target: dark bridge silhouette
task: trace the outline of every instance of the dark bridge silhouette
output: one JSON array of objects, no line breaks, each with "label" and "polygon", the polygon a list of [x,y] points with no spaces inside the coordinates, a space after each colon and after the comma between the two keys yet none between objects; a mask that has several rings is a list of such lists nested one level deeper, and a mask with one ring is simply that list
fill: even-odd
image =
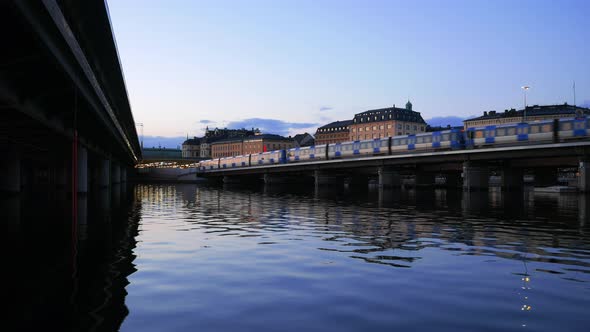
[{"label": "dark bridge silhouette", "polygon": [[51,187],[61,187],[86,194],[91,187],[106,187],[126,181],[127,172],[141,157],[141,152],[107,8],[105,1],[58,1],[54,0],[28,1],[0,1],[0,28],[2,32],[2,50],[0,54],[0,107],[2,114],[0,125],[0,143],[4,151],[0,175],[0,191],[19,192],[28,189]]}]

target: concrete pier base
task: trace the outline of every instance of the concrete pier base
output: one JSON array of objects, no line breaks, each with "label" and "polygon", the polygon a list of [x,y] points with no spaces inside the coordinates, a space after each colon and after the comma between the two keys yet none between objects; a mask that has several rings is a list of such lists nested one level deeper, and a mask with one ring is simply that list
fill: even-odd
[{"label": "concrete pier base", "polygon": [[534,187],[542,187],[557,186],[558,182],[557,168],[538,168],[534,170]]},{"label": "concrete pier base", "polygon": [[462,186],[462,180],[461,173],[455,172],[457,173],[450,173],[444,174],[445,180],[445,186],[450,189],[460,189]]},{"label": "concrete pier base", "polygon": [[463,165],[463,190],[470,192],[470,191],[487,190],[489,187],[489,179],[490,175],[488,167],[475,165],[470,162],[465,162]]},{"label": "concrete pier base", "polygon": [[17,154],[7,156],[0,165],[0,191],[8,192],[13,193],[19,193],[21,190],[21,163],[20,156]]},{"label": "concrete pier base", "polygon": [[386,188],[397,188],[401,187],[402,182],[401,181],[401,176],[398,171],[384,167],[378,167],[378,183],[379,187]]},{"label": "concrete pier base", "polygon": [[78,145],[78,149],[77,153],[78,157],[77,164],[77,189],[78,193],[88,193],[88,152],[86,148]]},{"label": "concrete pier base", "polygon": [[579,174],[578,179],[578,187],[579,191],[584,192],[590,192],[590,161],[588,161],[584,160],[579,162],[578,170]]},{"label": "concrete pier base", "polygon": [[119,164],[114,162],[111,162],[111,183],[113,184],[117,184],[121,183],[121,168]]},{"label": "concrete pier base", "polygon": [[524,184],[524,174],[522,169],[518,168],[505,167],[502,169],[501,188],[503,190],[518,190],[523,188]]},{"label": "concrete pier base", "polygon": [[417,171],[415,175],[415,184],[414,182],[415,187],[433,187],[435,184],[435,176],[436,174],[431,172]]},{"label": "concrete pier base", "polygon": [[106,159],[101,159],[103,160],[99,160],[98,175],[98,184],[100,188],[104,188],[109,187],[110,183],[111,176],[110,172],[111,168],[111,164],[110,160]]},{"label": "concrete pier base", "polygon": [[341,178],[333,174],[327,172],[321,171],[316,170],[315,172],[314,170],[314,181],[316,188],[317,186],[336,185],[343,185],[343,182]]}]

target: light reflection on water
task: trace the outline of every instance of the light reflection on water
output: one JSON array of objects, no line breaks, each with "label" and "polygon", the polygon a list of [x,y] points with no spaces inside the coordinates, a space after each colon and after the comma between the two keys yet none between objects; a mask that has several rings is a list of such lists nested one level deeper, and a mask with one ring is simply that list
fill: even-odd
[{"label": "light reflection on water", "polygon": [[590,242],[587,235],[588,197],[575,195],[542,195],[530,192],[504,193],[497,191],[469,194],[446,190],[400,191],[375,189],[362,192],[266,187],[251,190],[234,187],[199,187],[191,185],[138,185],[134,191],[142,205],[135,264],[137,271],[129,277],[126,302],[130,313],[121,327],[122,331],[261,330],[361,331],[393,328],[413,330],[539,330],[584,330],[589,322],[585,310],[589,302]]}]

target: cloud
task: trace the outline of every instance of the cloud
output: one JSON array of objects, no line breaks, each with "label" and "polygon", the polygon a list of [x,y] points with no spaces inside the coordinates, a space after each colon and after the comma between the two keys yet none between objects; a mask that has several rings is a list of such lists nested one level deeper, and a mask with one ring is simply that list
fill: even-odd
[{"label": "cloud", "polygon": [[[466,118],[454,116],[446,116],[442,117],[434,117],[430,119],[425,120],[427,124],[434,127],[439,126],[448,126],[446,125],[455,126],[462,126],[463,122]],[[466,117],[469,118],[471,117]]]},{"label": "cloud", "polygon": [[143,140],[143,144],[144,148],[155,148],[159,147],[172,148],[179,148],[186,139],[186,137],[180,136],[175,137],[153,136],[144,136]]},{"label": "cloud", "polygon": [[328,111],[333,109],[332,107],[328,106],[322,106],[322,108],[321,106],[319,110],[320,112],[324,111]]},{"label": "cloud", "polygon": [[214,121],[210,120],[203,119],[205,120],[200,120],[199,123],[203,124],[207,124],[214,123]]},{"label": "cloud", "polygon": [[317,128],[319,125],[316,123],[308,123],[286,122],[281,120],[256,118],[243,119],[245,120],[229,122],[227,127],[233,129],[244,128],[248,129],[253,128],[259,128],[263,133],[272,134],[276,134],[286,136],[305,129]]}]

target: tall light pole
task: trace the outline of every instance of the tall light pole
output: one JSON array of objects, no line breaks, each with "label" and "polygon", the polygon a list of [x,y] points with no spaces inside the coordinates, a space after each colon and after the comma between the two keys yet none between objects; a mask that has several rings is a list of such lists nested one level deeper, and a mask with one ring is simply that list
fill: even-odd
[{"label": "tall light pole", "polygon": [[523,122],[526,122],[526,109],[527,105],[526,96],[527,90],[531,88],[528,86],[522,86],[521,88],[523,89],[524,93],[524,101],[523,118]]},{"label": "tall light pole", "polygon": [[141,135],[141,149],[143,149],[143,123],[136,123],[135,122],[136,126],[140,126],[141,128],[140,137]]}]

